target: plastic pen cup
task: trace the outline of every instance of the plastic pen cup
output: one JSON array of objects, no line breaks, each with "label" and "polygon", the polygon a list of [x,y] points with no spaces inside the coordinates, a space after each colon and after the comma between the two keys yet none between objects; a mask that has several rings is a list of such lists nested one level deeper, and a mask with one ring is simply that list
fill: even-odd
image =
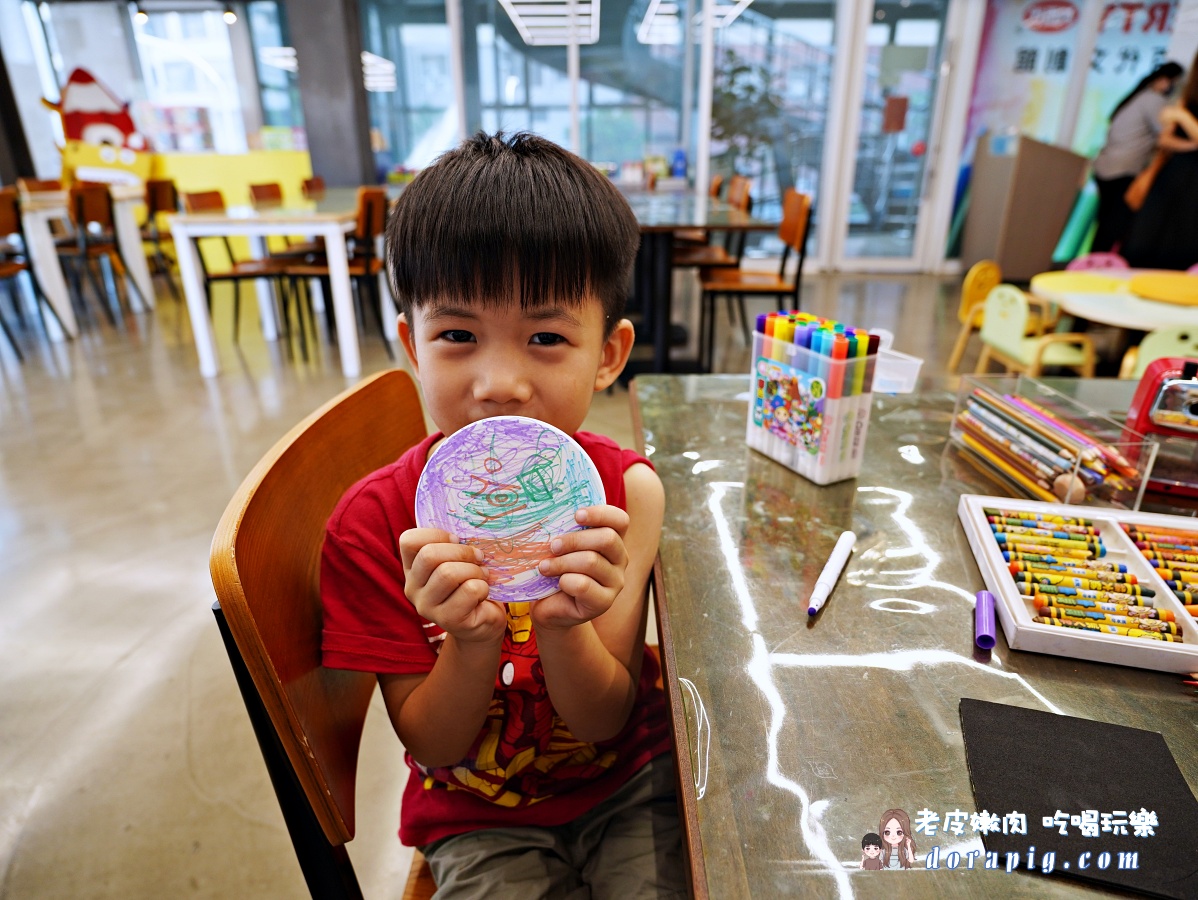
[{"label": "plastic pen cup", "polygon": [[982,590],[977,593],[975,607],[975,642],[977,647],[984,650],[991,650],[996,645],[995,614],[995,598],[988,590]]}]

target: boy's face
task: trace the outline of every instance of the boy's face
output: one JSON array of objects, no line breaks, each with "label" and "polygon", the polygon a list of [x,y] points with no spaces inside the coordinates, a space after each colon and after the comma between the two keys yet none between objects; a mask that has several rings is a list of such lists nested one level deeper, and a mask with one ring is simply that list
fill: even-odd
[{"label": "boy's face", "polygon": [[602,305],[596,300],[577,306],[548,306],[522,311],[518,306],[492,307],[431,302],[411,312],[411,321],[400,320],[400,336],[414,371],[421,383],[428,412],[439,430],[448,435],[475,421],[501,415],[521,415],[544,421],[571,435],[578,430],[586,416],[594,393],[610,385],[624,366],[633,342],[632,324],[623,319],[609,337],[605,338]]},{"label": "boy's face", "polygon": [[864,847],[864,853],[867,857],[872,859],[880,856],[882,848],[878,845],[871,844]]}]

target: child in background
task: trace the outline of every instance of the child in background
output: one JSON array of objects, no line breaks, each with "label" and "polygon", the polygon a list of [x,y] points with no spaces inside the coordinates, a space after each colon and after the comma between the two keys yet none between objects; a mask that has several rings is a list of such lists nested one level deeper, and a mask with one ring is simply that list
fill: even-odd
[{"label": "child in background", "polygon": [[[686,892],[670,745],[659,666],[644,644],[648,582],[665,508],[662,487],[648,460],[580,429],[593,397],[618,377],[633,345],[632,324],[620,317],[639,238],[635,217],[614,185],[584,161],[536,135],[477,135],[418,175],[396,203],[387,231],[388,269],[402,311],[399,333],[437,432],[348,491],[329,520],[322,560],[323,658],[325,666],[376,672],[390,718],[412,767],[402,802],[400,838],[425,853],[442,897],[683,897]],[[517,414],[550,423],[575,438],[599,468],[608,504],[578,510],[575,521],[586,527],[555,540],[539,571],[559,578],[560,592],[533,603],[504,605],[488,600],[488,574],[477,551],[446,532],[414,526],[414,489],[431,450],[446,436],[477,420]]]},{"label": "child in background", "polygon": [[861,869],[866,870],[880,870],[884,868],[881,858],[882,850],[882,844],[880,836],[875,833],[867,833],[861,841],[862,853]]}]

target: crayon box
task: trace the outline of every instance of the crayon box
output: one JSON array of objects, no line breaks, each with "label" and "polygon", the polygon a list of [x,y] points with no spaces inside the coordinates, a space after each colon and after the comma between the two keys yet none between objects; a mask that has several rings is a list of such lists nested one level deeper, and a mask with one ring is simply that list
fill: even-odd
[{"label": "crayon box", "polygon": [[879,354],[849,355],[843,335],[824,331],[810,349],[796,341],[792,332],[788,340],[756,332],[753,341],[753,383],[748,412],[746,438],[748,445],[817,484],[823,485],[858,476],[861,467],[869,421],[873,382]]}]

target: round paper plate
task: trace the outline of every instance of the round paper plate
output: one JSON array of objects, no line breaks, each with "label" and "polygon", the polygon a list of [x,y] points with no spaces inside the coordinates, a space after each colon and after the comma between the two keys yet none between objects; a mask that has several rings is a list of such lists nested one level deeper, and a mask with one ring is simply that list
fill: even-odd
[{"label": "round paper plate", "polygon": [[572,438],[551,425],[527,417],[505,416],[478,420],[447,437],[430,457],[418,482],[415,506],[416,525],[445,530],[484,552],[484,566],[491,576],[490,599],[506,603],[538,600],[558,591],[558,578],[540,575],[536,565],[551,554],[549,544],[555,537],[582,528],[573,520],[577,509],[607,502],[599,473],[590,458]]},{"label": "round paper plate", "polygon": [[1056,271],[1036,275],[1036,284],[1043,289],[1057,291],[1064,293],[1116,293],[1121,291],[1127,286],[1127,279],[1115,277],[1097,272],[1073,271]]}]

